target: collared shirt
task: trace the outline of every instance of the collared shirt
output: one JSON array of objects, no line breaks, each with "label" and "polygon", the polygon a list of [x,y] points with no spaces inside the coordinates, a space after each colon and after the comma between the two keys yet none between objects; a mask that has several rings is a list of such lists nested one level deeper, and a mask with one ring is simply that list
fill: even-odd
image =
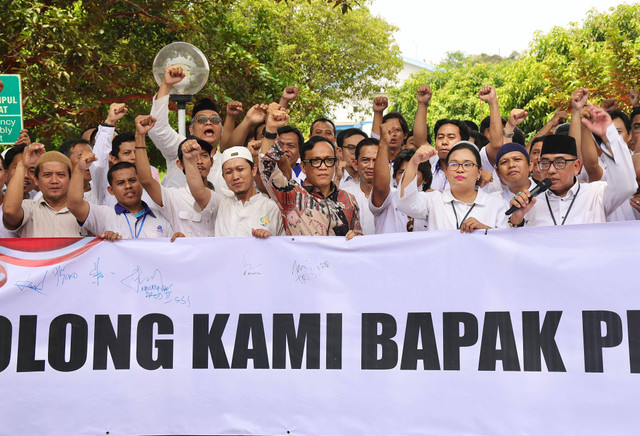
[{"label": "collared shirt", "polygon": [[205,209],[201,209],[186,185],[179,188],[161,186],[162,198],[163,205],[161,209],[162,212],[171,225],[174,231],[183,233],[188,237],[210,237],[215,235],[215,223],[219,205],[223,196],[215,191],[212,191],[210,200]]},{"label": "collared shirt", "polygon": [[310,185],[301,186],[294,180],[287,180],[276,165],[283,154],[281,143],[277,140],[270,150],[260,158],[260,174],[270,197],[278,203],[283,219],[283,224],[288,235],[314,235],[345,236],[351,229],[357,234],[363,234],[360,224],[358,203],[351,194],[336,188],[332,183],[332,189],[329,195],[325,198],[318,188]]},{"label": "collared shirt", "polygon": [[[374,217],[375,231],[376,234],[403,232],[409,231],[407,226],[410,219],[407,215],[398,208],[397,203],[398,192],[396,188],[392,188],[380,207],[374,206],[372,202],[372,196],[369,197],[368,203],[368,207]],[[427,221],[422,219],[415,219],[411,218],[413,221],[412,231],[428,231]]]},{"label": "collared shirt", "polygon": [[236,197],[225,197],[221,200],[215,222],[215,236],[252,236],[252,229],[263,229],[268,231],[275,236],[285,235],[280,212],[277,204],[272,200],[263,194],[258,193],[244,203]]},{"label": "collared shirt", "polygon": [[349,172],[345,169],[343,172],[343,174],[339,183],[339,189],[343,189],[344,190],[350,187],[354,187],[358,183]]},{"label": "collared shirt", "polygon": [[292,178],[298,182],[300,184],[302,184],[306,178],[306,175],[302,170],[300,163],[300,159],[298,159],[298,161],[296,165],[292,170]]},{"label": "collared shirt", "polygon": [[549,191],[540,195],[532,208],[525,216],[525,226],[534,226],[554,225],[554,218],[557,225],[566,224],[580,224],[605,222],[607,216],[626,201],[627,203],[637,188],[633,163],[626,144],[619,135],[614,125],[612,123],[607,129],[606,135],[609,140],[614,159],[607,156],[608,161],[606,169],[607,181],[600,181],[588,183],[580,183],[577,179],[564,197],[560,197]]},{"label": "collared shirt", "polygon": [[435,190],[444,191],[449,185],[444,169],[441,168],[440,159],[436,153],[429,161],[431,165],[432,175],[432,181],[430,187]]},{"label": "collared shirt", "polygon": [[[502,199],[505,204],[505,210],[509,209],[511,206],[510,202],[515,196],[505,185],[505,189],[501,191],[492,192],[491,195],[497,196]],[[530,183],[530,187],[528,189],[530,192],[538,184],[531,178],[529,178]]]},{"label": "collared shirt", "polygon": [[353,195],[357,201],[360,213],[360,222],[362,229],[363,235],[372,235],[376,233],[374,216],[369,207],[369,199],[363,191],[362,192],[360,181],[359,181],[354,184],[341,189]]},{"label": "collared shirt", "polygon": [[491,164],[487,154],[486,147],[483,147],[479,152],[481,159],[482,170],[485,171],[491,172],[493,178],[492,182],[488,183],[482,188],[485,192],[490,193],[497,192],[501,192],[509,188],[502,184],[496,170],[495,166]]},{"label": "collared shirt", "polygon": [[405,189],[404,196],[398,196],[398,207],[405,213],[410,216],[427,220],[429,230],[455,230],[459,228],[466,218],[473,218],[490,227],[496,228],[507,227],[507,219],[504,213],[505,209],[502,199],[496,196],[488,194],[482,190],[478,190],[474,203],[468,204],[456,199],[448,188],[443,192],[438,191],[418,192],[415,177]]},{"label": "collared shirt", "polygon": [[115,207],[101,205],[89,204],[90,209],[87,217],[82,227],[88,230],[95,235],[107,231],[112,231],[118,233],[125,239],[148,238],[166,238],[172,236],[173,231],[169,222],[160,215],[156,215],[148,206],[146,203],[142,202],[144,209],[140,214],[134,215],[118,203]]},{"label": "collared shirt", "polygon": [[22,207],[24,214],[22,222],[15,232],[19,237],[76,237],[85,236],[87,232],[82,232],[80,227],[72,213],[65,206],[62,210],[57,211],[49,205],[45,199],[41,197],[39,200],[33,200],[27,199],[22,201]]}]

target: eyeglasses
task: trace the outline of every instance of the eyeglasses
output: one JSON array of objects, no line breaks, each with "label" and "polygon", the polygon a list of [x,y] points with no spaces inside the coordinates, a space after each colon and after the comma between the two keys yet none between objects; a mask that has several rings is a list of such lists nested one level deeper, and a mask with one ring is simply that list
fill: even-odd
[{"label": "eyeglasses", "polygon": [[337,159],[335,158],[326,158],[322,159],[318,158],[313,158],[311,159],[306,159],[301,161],[308,164],[309,164],[314,168],[320,168],[323,163],[324,163],[327,168],[333,167],[336,163]]},{"label": "eyeglasses", "polygon": [[200,116],[195,119],[195,121],[201,124],[205,124],[208,121],[215,125],[221,123],[221,118],[216,116],[207,117],[205,116]]},{"label": "eyeglasses", "polygon": [[578,159],[572,159],[558,158],[553,161],[545,160],[541,160],[538,164],[539,168],[544,171],[548,170],[550,167],[552,163],[557,170],[563,169],[566,167],[566,163],[569,162],[575,161]]},{"label": "eyeglasses", "polygon": [[477,166],[477,164],[470,162],[465,162],[461,163],[455,162],[451,162],[447,164],[449,169],[454,171],[458,170],[459,167],[462,167],[464,171],[468,171],[472,169],[475,166]]},{"label": "eyeglasses", "polygon": [[345,145],[340,148],[345,149],[346,149],[353,153],[356,149],[357,147],[354,145]]}]

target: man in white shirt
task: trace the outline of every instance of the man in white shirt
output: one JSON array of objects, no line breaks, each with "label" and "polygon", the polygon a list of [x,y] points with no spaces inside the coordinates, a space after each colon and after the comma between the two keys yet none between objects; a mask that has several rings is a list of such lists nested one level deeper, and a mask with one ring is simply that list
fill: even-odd
[{"label": "man in white shirt", "polygon": [[509,209],[511,199],[521,191],[533,189],[537,184],[529,178],[530,170],[530,160],[529,155],[525,148],[521,145],[516,143],[505,143],[499,150],[496,157],[496,173],[505,187],[502,191],[497,191],[492,193],[501,197],[505,203],[505,208]]},{"label": "man in white shirt", "polygon": [[521,208],[512,215],[509,221],[512,227],[550,225],[579,224],[605,222],[607,214],[614,210],[633,195],[637,188],[634,169],[627,145],[617,131],[608,113],[602,109],[591,104],[592,121],[584,117],[581,122],[593,133],[601,137],[609,149],[606,153],[608,161],[607,170],[607,182],[580,183],[576,178],[581,168],[581,163],[577,156],[576,142],[572,137],[561,135],[549,135],[544,138],[539,167],[543,178],[549,177],[552,182],[551,188],[537,199],[530,199],[530,192],[526,190],[512,200],[510,204]]},{"label": "man in white shirt", "polygon": [[357,144],[368,136],[360,129],[352,128],[341,131],[337,136],[337,155],[339,159],[339,163],[336,167],[336,172],[334,182],[340,189],[345,189],[356,184],[358,180],[358,173],[353,163],[356,160],[355,155]]},{"label": "man in white shirt", "polygon": [[[186,237],[205,237],[214,236],[215,221],[218,205],[222,195],[217,193],[211,197],[212,204],[208,207],[200,207],[186,184],[180,187],[164,186],[152,177],[151,171],[146,149],[145,140],[146,133],[153,129],[156,120],[151,116],[138,116],[135,121],[136,125],[136,165],[138,176],[145,190],[156,205],[160,207],[163,214],[170,223],[175,231],[183,233]],[[212,147],[210,143],[199,138],[184,140],[178,147],[176,167],[184,173],[183,148],[186,144],[196,142],[200,144],[200,149],[195,166],[199,177],[203,183],[211,184],[207,179],[212,166]]]},{"label": "man in white shirt", "polygon": [[[186,186],[186,179],[183,172],[176,164],[179,146],[186,138],[171,128],[168,121],[168,112],[169,94],[173,86],[184,79],[185,74],[182,68],[174,65],[166,68],[162,84],[153,100],[151,115],[157,120],[149,135],[156,147],[160,150],[166,161],[167,172],[162,181],[163,186],[180,188]],[[217,163],[220,156],[218,149],[222,132],[221,119],[216,105],[209,98],[204,98],[195,103],[192,112],[191,122],[189,129],[190,136],[194,136],[202,139],[210,144],[213,150],[212,157],[214,163],[208,177],[218,192],[224,192],[230,196],[221,174],[221,165]]]},{"label": "man in white shirt", "polygon": [[[43,144],[34,143],[25,147],[21,159],[17,161],[15,171],[7,187],[3,204],[3,222],[6,229],[16,232],[20,237],[77,237],[82,236],[81,230],[75,218],[67,207],[67,196],[71,171],[71,163],[68,157],[56,151],[45,152],[45,148]],[[27,171],[31,166],[35,167],[35,181],[42,194],[38,200],[24,199],[24,182]],[[82,179],[82,192],[84,192],[84,174],[79,174]]]},{"label": "man in white shirt", "polygon": [[363,235],[371,235],[376,233],[374,218],[373,214],[369,208],[369,198],[373,187],[374,169],[378,152],[379,141],[373,138],[367,138],[360,141],[357,145],[353,166],[357,167],[358,175],[358,181],[354,184],[341,188],[345,191],[350,193],[355,197],[359,207],[360,213],[360,222],[362,229]]},{"label": "man in white shirt", "polygon": [[[263,238],[274,235],[284,235],[280,211],[275,203],[267,197],[256,191],[254,180],[257,170],[251,153],[246,147],[238,146],[231,147],[222,153],[222,161],[223,175],[230,190],[234,193],[233,197],[219,195],[204,184],[202,178],[197,177],[196,160],[203,144],[193,141],[183,144],[183,156],[188,186],[197,202],[203,209],[207,210],[211,208],[214,203],[219,203],[215,224],[215,236],[253,236]],[[217,195],[219,199],[214,200]]]},{"label": "man in white shirt", "polygon": [[125,239],[172,237],[173,232],[169,223],[159,214],[153,212],[146,203],[141,200],[143,189],[137,177],[135,165],[129,162],[120,162],[112,166],[108,171],[109,193],[115,196],[117,203],[114,207],[102,205],[92,204],[84,200],[81,189],[83,173],[89,170],[90,164],[97,159],[93,153],[85,152],[80,158],[74,170],[71,178],[68,201],[68,207],[82,227],[95,235],[102,237],[108,232],[113,232]]}]

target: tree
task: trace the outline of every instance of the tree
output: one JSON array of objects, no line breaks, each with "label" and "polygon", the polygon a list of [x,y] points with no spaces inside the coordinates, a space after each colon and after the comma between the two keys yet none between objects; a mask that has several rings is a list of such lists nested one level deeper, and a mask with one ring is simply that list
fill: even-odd
[{"label": "tree", "polygon": [[[355,96],[370,95],[380,90],[379,82],[394,77],[401,64],[391,37],[394,28],[380,19],[372,17],[367,8],[354,1],[292,0],[281,2],[270,0],[245,0],[184,2],[175,0],[103,1],[50,1],[16,0],[0,10],[0,18],[4,24],[3,36],[0,40],[0,72],[22,75],[26,124],[35,138],[57,145],[62,139],[78,135],[82,129],[100,122],[110,102],[125,101],[133,114],[148,113],[157,85],[153,79],[151,66],[156,53],[166,44],[180,40],[189,42],[201,49],[209,61],[211,72],[208,83],[197,97],[211,96],[223,111],[228,101],[239,100],[248,105],[278,100],[283,87],[294,84],[301,88],[299,99],[292,107],[293,119],[304,122],[326,113],[329,108]],[[126,117],[119,130],[133,129],[133,117]],[[344,4],[352,8],[345,14],[340,6]]]}]

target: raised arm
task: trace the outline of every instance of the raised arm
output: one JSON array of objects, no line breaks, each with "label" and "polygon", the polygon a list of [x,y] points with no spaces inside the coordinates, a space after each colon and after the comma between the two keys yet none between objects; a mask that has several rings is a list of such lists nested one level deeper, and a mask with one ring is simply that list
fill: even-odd
[{"label": "raised arm", "polygon": [[564,123],[568,118],[568,113],[563,110],[558,110],[552,117],[543,127],[531,140],[527,145],[527,149],[530,150],[531,148],[531,144],[535,138],[548,135],[553,133],[558,125]]},{"label": "raised arm", "polygon": [[572,92],[571,96],[572,116],[569,131],[569,135],[575,139],[577,145],[578,157],[580,159],[584,162],[581,152],[582,123],[581,120],[581,112],[588,100],[589,92],[585,87],[581,87]]},{"label": "raised arm", "polygon": [[486,147],[488,157],[491,164],[495,166],[496,162],[497,152],[503,144],[503,129],[502,120],[499,108],[498,100],[495,88],[492,86],[483,86],[479,93],[479,98],[483,101],[489,103],[490,115],[490,142]]},{"label": "raised arm", "polygon": [[299,88],[295,86],[287,86],[283,91],[279,102],[280,106],[284,108],[288,110],[290,102],[297,98],[299,92]]},{"label": "raised arm", "polygon": [[163,206],[162,197],[162,192],[160,183],[153,178],[146,148],[146,135],[154,126],[156,122],[155,118],[150,115],[138,115],[135,120],[136,129],[135,138],[135,151],[136,171],[139,179],[145,190],[156,204],[161,207]]},{"label": "raised arm", "polygon": [[388,98],[384,96],[379,96],[374,98],[373,105],[373,110],[374,114],[373,116],[372,133],[374,137],[379,137],[381,133],[381,129],[383,114],[388,106]]},{"label": "raised arm", "polygon": [[576,117],[581,119],[580,124],[581,132],[579,136],[580,140],[577,144],[578,157],[579,157],[587,173],[589,182],[597,181],[601,180],[603,173],[603,169],[599,162],[598,152],[597,150],[598,146],[591,132],[581,120],[584,119],[591,121],[593,118],[593,114],[588,107],[584,107]]},{"label": "raised arm", "polygon": [[267,111],[265,131],[265,136],[262,140],[260,161],[259,166],[260,175],[267,191],[272,198],[276,198],[274,188],[280,188],[289,184],[289,180],[283,175],[277,164],[283,155],[283,150],[279,143],[275,143],[275,139],[267,138],[266,134],[275,135],[278,128],[283,127],[289,120],[289,116],[284,109],[277,103],[271,103],[268,107]]},{"label": "raised arm", "polygon": [[266,119],[265,117],[267,106],[262,104],[258,104],[250,108],[242,122],[234,129],[227,142],[226,147],[229,148],[233,146],[244,146],[246,140],[252,130]]},{"label": "raised arm", "polygon": [[515,130],[515,128],[523,122],[529,114],[525,110],[519,109],[513,109],[510,114],[506,125],[504,128],[504,135],[500,135],[503,137],[503,144],[505,143],[512,142],[511,135]]},{"label": "raised arm", "polygon": [[432,91],[429,85],[420,85],[417,89],[417,108],[413,130],[414,142],[419,145],[427,143],[428,132],[427,117],[428,108],[432,95]]},{"label": "raised arm", "polygon": [[177,145],[184,139],[169,125],[168,116],[168,96],[173,86],[183,80],[185,74],[181,66],[170,66],[165,69],[162,83],[153,101],[151,114],[156,120],[154,127],[149,133],[149,136],[167,161],[173,162],[177,156]]},{"label": "raised arm", "polygon": [[84,200],[84,175],[86,171],[90,169],[92,163],[96,161],[97,159],[94,153],[88,152],[84,152],[80,157],[77,164],[73,170],[69,185],[67,200],[67,207],[74,216],[78,222],[84,224],[90,210],[90,206],[88,202]]},{"label": "raised arm", "polygon": [[237,117],[243,112],[242,103],[237,101],[233,101],[228,103],[226,109],[226,113],[221,140],[220,147],[220,151],[223,152],[228,148],[227,144],[232,133],[235,130]]},{"label": "raised arm", "polygon": [[584,118],[582,120],[583,124],[593,133],[601,137],[610,150],[611,154],[605,153],[607,161],[607,185],[604,192],[604,205],[606,214],[610,213],[630,198],[636,191],[637,187],[636,176],[631,156],[624,141],[617,131],[609,114],[603,109],[590,104],[589,109],[593,115],[591,120]]},{"label": "raised arm", "polygon": [[374,164],[373,177],[373,186],[371,196],[372,204],[376,207],[381,207],[390,192],[390,169],[388,148],[389,138],[389,130],[383,124],[381,131],[381,137],[377,152],[376,160]]},{"label": "raised arm", "polygon": [[204,181],[198,170],[196,161],[198,157],[203,151],[197,141],[193,140],[188,140],[182,144],[183,160],[187,183],[190,191],[192,195],[201,209],[204,210],[208,204],[212,195],[212,191],[206,186]]},{"label": "raised arm", "polygon": [[24,216],[24,211],[22,207],[22,203],[24,195],[24,182],[25,176],[29,168],[34,165],[37,160],[45,151],[45,145],[38,143],[34,143],[24,148],[22,159],[18,161],[13,175],[6,189],[3,204],[3,220],[6,228],[10,230],[14,230],[21,226]]},{"label": "raised arm", "polygon": [[92,189],[96,192],[99,203],[102,204],[105,202],[104,194],[107,190],[107,175],[109,167],[110,154],[112,149],[112,143],[117,122],[126,114],[128,110],[123,103],[111,103],[108,114],[104,121],[98,128],[93,149],[96,160],[94,164],[90,166],[90,171],[92,179]]},{"label": "raised arm", "polygon": [[432,157],[437,155],[437,151],[432,146],[425,144],[420,147],[415,153],[409,162],[401,179],[401,194],[398,198],[398,207],[409,216],[414,217],[426,217],[428,212],[426,205],[418,200],[418,193],[416,179],[419,164],[427,161]]}]

